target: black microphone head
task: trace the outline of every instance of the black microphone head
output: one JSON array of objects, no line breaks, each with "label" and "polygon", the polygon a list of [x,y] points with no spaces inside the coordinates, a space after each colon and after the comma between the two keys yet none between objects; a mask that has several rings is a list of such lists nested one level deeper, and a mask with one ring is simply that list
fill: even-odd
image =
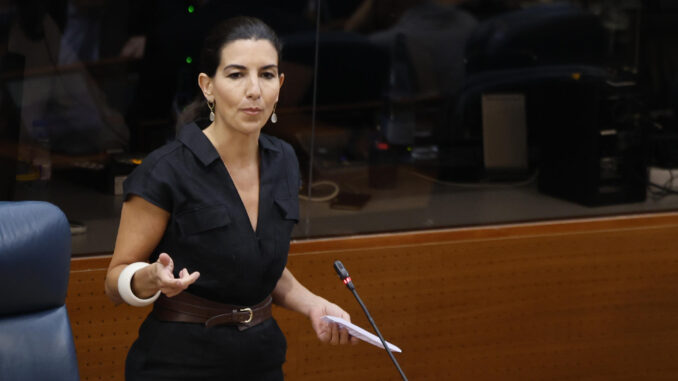
[{"label": "black microphone head", "polygon": [[344,266],[341,261],[337,260],[334,263],[334,268],[337,273],[342,280],[343,280],[349,277],[349,273],[348,272]]}]

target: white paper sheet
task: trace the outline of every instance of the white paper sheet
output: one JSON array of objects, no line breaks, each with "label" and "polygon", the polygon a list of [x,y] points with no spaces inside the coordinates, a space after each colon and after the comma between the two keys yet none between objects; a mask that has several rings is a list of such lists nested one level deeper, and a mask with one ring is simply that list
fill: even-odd
[{"label": "white paper sheet", "polygon": [[[379,337],[369,332],[364,329],[345,320],[341,318],[333,316],[326,315],[322,317],[327,321],[335,323],[342,327],[344,327],[348,330],[349,334],[359,339],[383,349],[384,347]],[[402,350],[386,340],[386,342],[392,352],[396,352],[400,353]]]}]

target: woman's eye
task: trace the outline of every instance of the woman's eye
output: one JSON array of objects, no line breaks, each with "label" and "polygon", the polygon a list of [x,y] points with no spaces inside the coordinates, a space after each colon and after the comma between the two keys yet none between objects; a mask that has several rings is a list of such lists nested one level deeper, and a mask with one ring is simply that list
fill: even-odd
[{"label": "woman's eye", "polygon": [[271,79],[275,78],[275,74],[271,72],[264,72],[261,74],[263,78],[267,79]]},{"label": "woman's eye", "polygon": [[233,79],[237,79],[242,77],[242,73],[238,72],[235,72],[228,74],[227,77]]}]

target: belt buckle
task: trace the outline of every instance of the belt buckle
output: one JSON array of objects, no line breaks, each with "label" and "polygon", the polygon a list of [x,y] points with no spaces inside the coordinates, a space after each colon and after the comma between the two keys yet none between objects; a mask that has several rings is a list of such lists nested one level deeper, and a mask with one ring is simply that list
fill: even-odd
[{"label": "belt buckle", "polygon": [[253,319],[253,312],[251,308],[247,307],[239,310],[239,312],[249,312],[249,316],[248,319],[242,322],[241,323],[241,324],[245,324],[250,323]]}]

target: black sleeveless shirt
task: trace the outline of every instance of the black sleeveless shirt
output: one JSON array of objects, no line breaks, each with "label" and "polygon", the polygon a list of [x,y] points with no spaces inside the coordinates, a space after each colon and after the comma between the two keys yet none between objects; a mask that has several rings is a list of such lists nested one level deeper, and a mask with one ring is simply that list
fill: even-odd
[{"label": "black sleeveless shirt", "polygon": [[[175,276],[184,268],[202,274],[186,291],[219,302],[241,305],[253,305],[265,299],[274,289],[286,265],[291,232],[299,217],[298,192],[300,181],[297,158],[291,146],[279,139],[263,134],[259,137],[260,170],[259,212],[256,231],[252,227],[243,203],[225,166],[214,146],[196,124],[192,123],[182,128],[176,140],[154,151],[129,175],[124,184],[124,198],[137,195],[169,212],[170,218],[165,233],[148,261],[154,262],[162,251],[168,253],[174,262]],[[238,368],[246,369],[250,357],[267,353],[266,357],[257,359],[258,369],[265,369],[267,364],[279,368],[284,361],[285,341],[274,320],[241,332],[233,327],[224,326],[208,329],[201,325],[159,322],[149,315],[140,330],[140,336],[128,355],[127,373],[130,380],[137,374],[151,379],[154,371],[166,372],[170,363],[173,376],[194,374],[182,372],[196,366],[217,371],[216,378],[222,369],[232,376]]]}]

